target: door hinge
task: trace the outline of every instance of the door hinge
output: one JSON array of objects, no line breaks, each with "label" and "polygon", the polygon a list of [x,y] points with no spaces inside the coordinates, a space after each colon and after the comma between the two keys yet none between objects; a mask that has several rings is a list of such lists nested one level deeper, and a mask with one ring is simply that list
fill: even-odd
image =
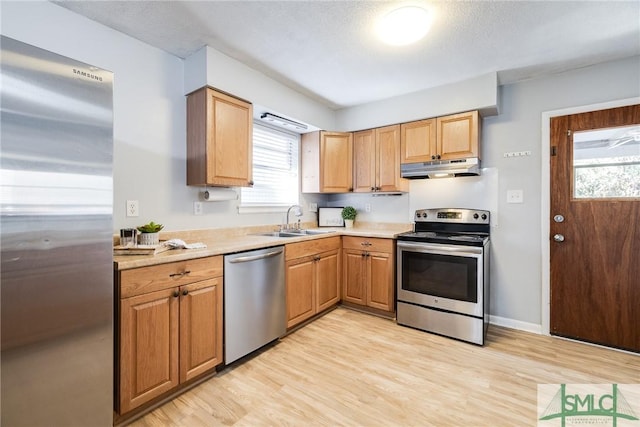
[{"label": "door hinge", "polygon": [[552,146],[551,148],[551,152],[550,155],[552,156],[556,156],[557,154],[557,150],[556,146]]},{"label": "door hinge", "polygon": [[568,137],[571,136],[572,131],[571,130],[567,130],[567,135]]}]

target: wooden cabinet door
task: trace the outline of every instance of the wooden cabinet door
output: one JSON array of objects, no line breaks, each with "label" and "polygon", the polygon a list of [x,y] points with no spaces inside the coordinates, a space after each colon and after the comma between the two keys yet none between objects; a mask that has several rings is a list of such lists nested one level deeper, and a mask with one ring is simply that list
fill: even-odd
[{"label": "wooden cabinet door", "polygon": [[180,382],[185,382],[206,371],[212,369],[223,362],[222,343],[222,324],[223,320],[222,313],[222,278],[215,278],[183,286],[180,289]]},{"label": "wooden cabinet door", "polygon": [[209,114],[207,155],[207,180],[209,185],[240,186],[249,186],[252,179],[252,108],[251,104],[217,92],[209,89],[208,108]]},{"label": "wooden cabinet door", "polygon": [[436,145],[437,133],[436,118],[401,124],[401,148],[400,163],[417,163],[430,161],[434,159],[436,154]]},{"label": "wooden cabinet door", "polygon": [[189,94],[187,98],[187,185],[240,186],[252,186],[252,169],[253,111],[252,104],[206,87]]},{"label": "wooden cabinet door", "polygon": [[320,312],[338,303],[340,298],[339,285],[339,249],[322,254],[316,261],[316,272],[315,276],[316,290],[316,313]]},{"label": "wooden cabinet door", "polygon": [[178,368],[178,322],[179,310],[178,287],[149,293],[120,300],[120,402],[120,413],[124,413],[148,401],[177,386],[179,381]]},{"label": "wooden cabinet door", "polygon": [[437,150],[442,160],[475,157],[479,157],[478,143],[479,131],[479,127],[478,110],[470,112],[441,117],[437,118]]},{"label": "wooden cabinet door", "polygon": [[353,191],[352,162],[352,157],[353,137],[352,133],[334,132],[329,132],[321,131],[320,136],[320,192],[325,193],[344,193]]},{"label": "wooden cabinet door", "polygon": [[362,305],[366,305],[366,284],[367,278],[366,263],[363,251],[350,249],[343,249],[343,299],[349,302]]},{"label": "wooden cabinet door", "polygon": [[392,254],[376,252],[370,252],[366,258],[369,278],[368,287],[366,294],[367,299],[366,302],[367,306],[387,311],[394,311],[394,282],[393,278],[394,266],[394,260]]},{"label": "wooden cabinet door", "polygon": [[400,167],[400,125],[389,126],[375,129],[376,153],[376,191],[408,191],[408,180],[401,178]]},{"label": "wooden cabinet door", "polygon": [[314,257],[305,257],[286,262],[286,294],[287,316],[287,328],[291,327],[311,317],[315,314],[315,264]]},{"label": "wooden cabinet door", "polygon": [[354,132],[353,137],[354,177],[353,192],[370,192],[375,191],[377,186],[376,179],[376,153],[375,134],[373,130],[365,130],[367,131]]}]

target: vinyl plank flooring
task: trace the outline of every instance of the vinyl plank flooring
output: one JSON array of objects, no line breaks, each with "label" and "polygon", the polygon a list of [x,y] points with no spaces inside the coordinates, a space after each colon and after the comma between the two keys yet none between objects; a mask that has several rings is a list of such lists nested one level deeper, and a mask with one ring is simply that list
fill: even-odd
[{"label": "vinyl plank flooring", "polygon": [[182,426],[401,426],[535,426],[537,417],[537,384],[582,383],[640,383],[640,356],[561,339],[490,326],[487,345],[481,347],[396,325],[393,321],[342,308],[339,308],[284,338],[278,343],[241,364],[225,368],[215,377],[132,423],[132,427]]}]

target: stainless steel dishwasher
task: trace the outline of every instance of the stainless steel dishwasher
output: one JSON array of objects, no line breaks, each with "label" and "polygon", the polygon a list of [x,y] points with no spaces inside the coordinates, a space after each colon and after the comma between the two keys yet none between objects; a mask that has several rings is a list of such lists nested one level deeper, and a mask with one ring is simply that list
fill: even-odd
[{"label": "stainless steel dishwasher", "polygon": [[234,254],[224,256],[225,363],[228,364],[279,338],[286,333],[286,318],[284,245]]}]

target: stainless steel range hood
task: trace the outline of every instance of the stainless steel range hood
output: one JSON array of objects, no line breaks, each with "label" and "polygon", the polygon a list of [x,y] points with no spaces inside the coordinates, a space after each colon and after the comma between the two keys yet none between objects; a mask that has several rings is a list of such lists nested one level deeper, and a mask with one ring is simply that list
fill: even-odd
[{"label": "stainless steel range hood", "polygon": [[403,178],[414,179],[440,178],[464,176],[475,176],[480,175],[480,166],[478,158],[466,158],[468,159],[448,160],[436,160],[428,162],[412,163],[401,164],[401,175]]}]

